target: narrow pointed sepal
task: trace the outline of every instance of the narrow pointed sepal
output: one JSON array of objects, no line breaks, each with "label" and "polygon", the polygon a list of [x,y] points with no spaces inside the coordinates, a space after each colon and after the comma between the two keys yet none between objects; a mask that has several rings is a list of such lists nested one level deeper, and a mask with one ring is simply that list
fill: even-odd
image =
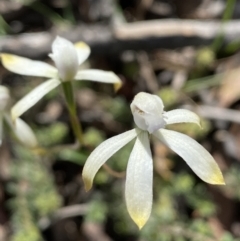
[{"label": "narrow pointed sepal", "polygon": [[88,70],[79,70],[76,75],[74,79],[77,80],[84,80],[100,82],[105,83],[114,84],[114,88],[116,92],[122,85],[122,82],[118,76],[112,72],[110,71],[106,71],[94,69],[90,69]]},{"label": "narrow pointed sepal", "polygon": [[16,136],[21,143],[30,148],[35,148],[38,146],[38,142],[34,133],[30,126],[25,122],[22,119],[18,118],[17,118],[15,122],[15,123],[13,131]]},{"label": "narrow pointed sepal", "polygon": [[153,170],[152,155],[151,153],[148,132],[144,131],[138,135],[133,149],[130,156],[127,168],[126,180],[125,189],[125,196],[127,208],[130,215],[133,220],[137,225],[141,229],[145,224],[149,218],[151,213],[152,207],[152,203],[153,195],[152,191],[153,179]]},{"label": "narrow pointed sepal", "polygon": [[26,111],[38,102],[39,100],[53,89],[55,88],[61,83],[60,80],[56,79],[51,79],[47,81],[46,81],[38,86],[29,93],[26,95],[13,106],[11,110],[11,114],[13,121],[14,121]]},{"label": "narrow pointed sepal", "polygon": [[115,83],[114,84],[114,91],[117,92],[122,86],[122,82],[119,78],[119,82]]},{"label": "narrow pointed sepal", "polygon": [[175,152],[184,159],[189,166],[195,173],[200,178],[207,183],[221,185],[225,185],[224,179],[220,169],[211,154],[203,147],[197,142],[191,138],[186,135],[173,131],[162,129],[153,133],[157,138]]},{"label": "narrow pointed sepal", "polygon": [[97,172],[104,163],[115,153],[133,139],[137,136],[138,130],[134,129],[129,131],[128,131],[121,134],[113,137],[107,140],[102,143],[91,153],[86,162],[83,169],[82,175],[86,191],[90,190],[92,186],[93,180]]},{"label": "narrow pointed sepal", "polygon": [[3,115],[0,111],[0,147],[2,145],[3,137]]},{"label": "narrow pointed sepal", "polygon": [[166,125],[180,123],[194,123],[201,127],[200,119],[198,115],[191,111],[184,109],[178,109],[174,110],[166,112],[163,114]]},{"label": "narrow pointed sepal", "polygon": [[7,109],[9,102],[10,98],[10,94],[8,88],[7,88],[4,86],[0,85],[0,111],[1,113],[5,111]]},{"label": "narrow pointed sepal", "polygon": [[52,78],[57,77],[57,69],[50,65],[46,63],[40,61],[36,61],[26,58],[10,54],[1,54],[2,63],[5,68],[12,72],[23,75],[31,76],[35,76]]}]

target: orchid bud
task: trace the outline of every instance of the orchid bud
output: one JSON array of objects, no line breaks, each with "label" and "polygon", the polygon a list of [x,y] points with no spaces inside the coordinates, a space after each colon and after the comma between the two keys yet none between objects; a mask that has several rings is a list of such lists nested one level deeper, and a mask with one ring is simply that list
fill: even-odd
[{"label": "orchid bud", "polygon": [[0,111],[4,111],[6,108],[8,104],[10,99],[9,90],[5,87],[0,85]]},{"label": "orchid bud", "polygon": [[163,103],[161,99],[158,96],[142,92],[140,92],[140,93],[136,95],[133,101],[130,106],[134,119],[135,123],[139,128],[143,130],[147,130],[150,134],[159,129],[165,127],[166,122],[165,121],[163,117],[164,109]]}]

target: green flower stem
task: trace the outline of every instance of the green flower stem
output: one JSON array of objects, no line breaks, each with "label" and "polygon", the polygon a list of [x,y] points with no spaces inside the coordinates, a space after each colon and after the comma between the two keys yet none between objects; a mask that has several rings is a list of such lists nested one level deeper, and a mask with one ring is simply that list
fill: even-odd
[{"label": "green flower stem", "polygon": [[64,81],[66,82],[62,82],[62,85],[66,101],[70,119],[71,125],[75,135],[79,143],[83,145],[84,141],[82,129],[80,122],[78,119],[77,115],[77,111],[76,104],[75,102],[73,89],[71,81]]}]

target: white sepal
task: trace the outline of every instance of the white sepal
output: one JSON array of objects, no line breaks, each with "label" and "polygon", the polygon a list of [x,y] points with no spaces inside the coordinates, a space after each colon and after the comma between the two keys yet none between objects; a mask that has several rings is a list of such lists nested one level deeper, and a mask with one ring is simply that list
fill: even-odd
[{"label": "white sepal", "polygon": [[78,65],[80,65],[89,57],[91,50],[90,48],[86,43],[82,42],[78,42],[74,44],[75,49],[76,47],[78,58]]},{"label": "white sepal", "polygon": [[2,145],[3,137],[3,113],[0,112],[0,147]]},{"label": "white sepal", "polygon": [[87,70],[79,70],[76,75],[74,79],[77,80],[84,80],[100,82],[105,83],[110,83],[114,84],[115,88],[115,90],[117,90],[121,87],[122,83],[120,79],[117,75],[110,71],[106,71],[94,69],[91,69]]},{"label": "white sepal", "polygon": [[21,143],[30,148],[35,148],[39,145],[38,144],[36,137],[34,133],[28,124],[21,119],[19,118],[18,117],[15,121],[15,125],[14,126],[13,131],[16,136]]},{"label": "white sepal", "polygon": [[164,115],[164,120],[166,121],[166,125],[178,123],[194,123],[200,126],[201,126],[200,121],[200,119],[198,115],[191,111],[184,109],[175,109],[177,110],[167,111],[169,112],[164,112],[163,117]]},{"label": "white sepal", "polygon": [[73,44],[69,41],[65,39],[58,36],[57,36],[52,45],[52,54],[49,54],[49,55],[55,63],[56,67],[57,67],[59,76],[62,81],[72,81],[77,72],[78,68],[78,56],[77,51]]},{"label": "white sepal", "polygon": [[222,174],[217,164],[211,154],[197,142],[191,138],[183,134],[173,131],[162,129],[153,133],[158,139],[183,158],[193,171],[204,181],[211,184],[217,184],[221,185],[225,184]]},{"label": "white sepal", "polygon": [[91,153],[86,162],[83,169],[82,175],[85,186],[85,188],[87,191],[91,189],[93,180],[97,172],[104,163],[115,153],[129,142],[134,138],[137,136],[138,130],[134,129],[129,131],[128,131],[113,137],[107,140],[102,143]]},{"label": "white sepal", "polygon": [[164,107],[162,101],[158,96],[142,92],[139,92],[135,97],[133,101],[130,106],[134,119],[135,123],[139,128],[143,130],[147,130],[150,134],[157,130],[164,127],[166,123],[164,119],[163,118],[163,111]]},{"label": "white sepal", "polygon": [[36,61],[26,58],[10,54],[1,54],[2,63],[4,67],[10,71],[21,75],[34,76],[44,77],[53,78],[57,77],[57,69],[50,65],[46,63],[40,61]]},{"label": "white sepal", "polygon": [[0,85],[0,112],[4,111],[7,107],[9,103],[10,98],[10,94],[8,88],[7,88],[4,86]]},{"label": "white sepal", "polygon": [[126,202],[128,211],[131,217],[138,226],[140,230],[147,221],[151,213],[152,207],[152,203],[153,195],[152,191],[153,179],[153,164],[149,141],[148,132],[144,131],[137,135],[137,138],[134,147],[132,151],[128,162],[126,178],[125,193]]},{"label": "white sepal", "polygon": [[48,80],[38,86],[20,100],[12,107],[11,112],[12,119],[14,120],[20,116],[26,111],[38,102],[39,100],[53,89],[57,87],[60,83],[61,82],[57,79],[51,79],[49,80]]}]

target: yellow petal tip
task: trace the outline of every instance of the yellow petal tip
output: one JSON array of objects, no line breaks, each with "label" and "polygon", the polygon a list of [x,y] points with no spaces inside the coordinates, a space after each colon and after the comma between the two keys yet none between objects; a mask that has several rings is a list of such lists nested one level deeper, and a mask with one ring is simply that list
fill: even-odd
[{"label": "yellow petal tip", "polygon": [[88,192],[92,187],[92,181],[90,179],[83,176],[84,187],[86,192]]},{"label": "yellow petal tip", "polygon": [[77,48],[82,49],[85,49],[83,48],[87,49],[85,48],[90,49],[90,47],[84,42],[81,41],[76,43],[73,45]]},{"label": "yellow petal tip", "polygon": [[11,113],[11,118],[13,123],[15,124],[17,118],[18,118],[17,114],[16,116],[12,110]]},{"label": "yellow petal tip", "polygon": [[0,55],[2,60],[3,65],[8,64],[9,64],[15,60],[15,56],[10,54],[2,54]]},{"label": "yellow petal tip", "polygon": [[140,231],[146,223],[147,220],[142,218],[137,218],[139,219],[134,219],[134,223],[135,222],[139,229]]},{"label": "yellow petal tip", "polygon": [[224,180],[220,180],[215,183],[213,184],[218,185],[226,185],[226,184]]},{"label": "yellow petal tip", "polygon": [[210,185],[211,184],[218,185],[226,185],[222,174],[219,170],[219,172],[213,175],[212,176],[209,180]]},{"label": "yellow petal tip", "polygon": [[120,81],[116,83],[114,83],[114,91],[117,92],[122,86],[122,82]]},{"label": "yellow petal tip", "polygon": [[140,231],[146,223],[149,218],[149,215],[143,215],[143,213],[141,212],[132,212],[128,209],[130,216],[134,222],[135,222],[139,229]]}]

